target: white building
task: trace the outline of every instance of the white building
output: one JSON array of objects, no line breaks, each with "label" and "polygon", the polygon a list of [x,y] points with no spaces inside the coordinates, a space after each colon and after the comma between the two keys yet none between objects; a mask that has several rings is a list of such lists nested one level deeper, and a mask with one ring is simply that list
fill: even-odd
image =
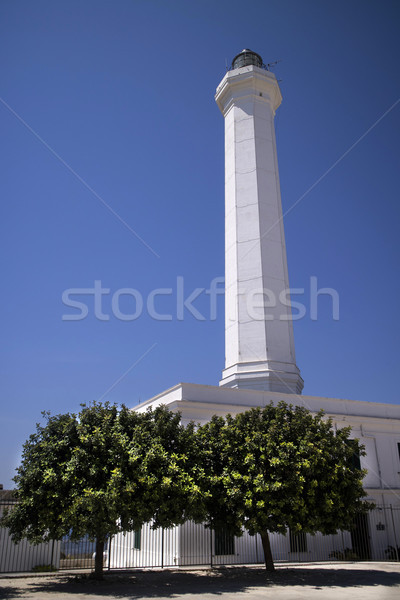
[{"label": "white building", "polygon": [[[42,565],[53,565],[53,567],[58,568],[60,563],[60,542],[56,541],[35,545],[31,544],[25,539],[16,544],[12,541],[8,528],[0,527],[0,573],[24,571],[29,571],[33,568]],[[11,510],[16,503],[13,490],[3,490],[3,486],[0,484],[0,517],[3,516],[5,509]]]},{"label": "white building", "polygon": [[[295,549],[304,558],[304,552],[315,558],[328,558],[329,550],[355,548],[363,535],[368,547],[364,557],[385,558],[383,547],[400,545],[400,510],[389,510],[392,505],[400,508],[400,406],[322,397],[301,396],[303,381],[296,363],[290,303],[288,274],[282,214],[274,124],[274,116],[282,98],[276,76],[265,68],[259,55],[249,50],[243,50],[235,59],[217,89],[216,101],[225,119],[225,330],[226,364],[219,387],[182,383],[139,405],[136,410],[142,411],[160,404],[181,412],[183,421],[206,422],[213,415],[235,414],[249,409],[280,401],[303,406],[314,412],[323,409],[338,428],[350,425],[354,434],[365,446],[367,455],[361,458],[361,466],[369,471],[363,483],[370,499],[385,508],[377,523],[367,517],[359,526],[358,534],[337,536],[323,549],[318,543],[318,536],[309,540],[307,548],[291,548],[289,537],[275,536],[272,546],[275,559],[288,559]],[[188,528],[183,527],[165,533],[165,539],[155,544],[151,560],[157,562],[161,551],[171,564],[202,563],[207,550],[209,532],[199,533],[196,544],[192,535],[188,544]],[[214,559],[226,562],[253,562],[258,556],[256,541],[253,537],[247,544],[242,541],[242,557],[238,560],[236,550],[230,557],[214,551]],[[125,543],[121,536],[116,545]],[[113,562],[118,562],[115,549]],[[167,558],[165,543],[170,550]],[[143,550],[135,547],[136,555]]]}]

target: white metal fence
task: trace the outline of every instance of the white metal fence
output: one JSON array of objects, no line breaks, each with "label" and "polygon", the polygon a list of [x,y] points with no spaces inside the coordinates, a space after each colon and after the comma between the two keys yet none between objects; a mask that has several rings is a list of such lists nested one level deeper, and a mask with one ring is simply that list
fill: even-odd
[{"label": "white metal fence", "polygon": [[[260,536],[251,536],[246,532],[240,537],[234,537],[223,531],[214,531],[188,521],[182,526],[166,529],[152,529],[151,524],[146,524],[138,531],[117,534],[107,541],[104,553],[104,565],[106,569],[160,568],[166,567],[234,565],[262,563],[264,559]],[[287,535],[270,534],[272,552],[275,562],[300,562],[358,560],[400,560],[400,506],[377,506],[374,510],[358,518],[351,531],[344,531],[334,535],[325,536],[319,533],[315,535],[305,534],[294,535],[288,530]],[[26,541],[16,544],[12,542],[7,530],[3,528],[0,532],[0,572],[28,571],[52,565],[56,569],[85,569],[94,567],[94,543],[87,539],[74,542],[66,538],[61,541],[33,546]]]}]

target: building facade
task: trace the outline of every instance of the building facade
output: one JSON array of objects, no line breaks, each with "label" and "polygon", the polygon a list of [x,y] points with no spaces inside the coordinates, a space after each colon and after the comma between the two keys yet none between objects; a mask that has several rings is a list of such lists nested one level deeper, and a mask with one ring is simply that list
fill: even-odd
[{"label": "building facade", "polygon": [[[400,546],[400,406],[324,397],[302,396],[303,381],[296,363],[290,301],[289,286],[274,125],[274,115],[282,100],[277,78],[266,68],[258,54],[246,49],[234,58],[232,65],[217,88],[216,100],[225,120],[225,366],[219,387],[181,383],[139,405],[135,410],[143,411],[161,404],[181,413],[183,422],[205,423],[214,415],[236,414],[250,409],[281,401],[305,407],[315,413],[323,409],[327,417],[331,417],[335,428],[351,426],[353,435],[365,446],[366,456],[361,458],[361,468],[368,470],[363,484],[369,500],[375,502],[381,511],[367,516],[358,523],[354,532],[334,535],[328,544],[323,544],[320,536],[308,536],[301,542],[288,536],[273,536],[272,551],[276,560],[289,560],[295,553],[301,558],[326,559],[345,555],[362,558],[386,559],[388,549]],[[153,560],[158,561],[161,553],[172,564],[203,564],[205,557],[226,562],[258,562],[260,543],[246,535],[240,540],[222,542],[215,539],[215,535],[201,527],[189,524],[164,533],[163,540],[146,535],[146,544],[140,549],[132,548],[131,560],[141,552],[152,552]],[[117,566],[122,547],[128,543],[119,535],[114,551],[110,550],[111,562]]]}]

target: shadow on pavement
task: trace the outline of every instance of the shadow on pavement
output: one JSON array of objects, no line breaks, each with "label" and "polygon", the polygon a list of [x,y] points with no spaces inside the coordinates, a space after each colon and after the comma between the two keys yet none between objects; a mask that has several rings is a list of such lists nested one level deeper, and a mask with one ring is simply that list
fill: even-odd
[{"label": "shadow on pavement", "polygon": [[9,600],[20,597],[24,594],[37,594],[39,599],[43,593],[54,594],[55,599],[60,595],[82,595],[132,599],[139,598],[173,597],[186,594],[198,596],[209,594],[217,595],[244,592],[251,592],[252,588],[260,588],[296,586],[306,586],[315,589],[381,586],[400,586],[400,573],[376,569],[370,570],[351,568],[311,568],[279,568],[275,573],[267,573],[263,568],[222,568],[210,571],[155,571],[105,574],[105,580],[100,582],[90,579],[83,575],[60,575],[43,579],[26,580],[26,585],[20,585],[23,580],[15,581],[15,586],[0,587],[0,598]]},{"label": "shadow on pavement", "polygon": [[18,598],[22,595],[23,591],[18,589],[18,588],[0,585],[0,598],[3,599],[9,599]]}]

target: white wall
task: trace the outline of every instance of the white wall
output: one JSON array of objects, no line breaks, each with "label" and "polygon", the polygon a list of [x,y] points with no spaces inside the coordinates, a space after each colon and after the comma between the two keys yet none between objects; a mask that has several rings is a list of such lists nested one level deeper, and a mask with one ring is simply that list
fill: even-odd
[{"label": "white wall", "polygon": [[[34,545],[24,540],[17,544],[12,543],[11,537],[7,528],[0,528],[0,573],[13,572],[24,572],[31,571],[32,568],[39,565],[52,565],[57,568],[59,567],[60,553],[60,542],[53,542]],[[0,517],[2,513],[2,508],[0,505]]]}]

